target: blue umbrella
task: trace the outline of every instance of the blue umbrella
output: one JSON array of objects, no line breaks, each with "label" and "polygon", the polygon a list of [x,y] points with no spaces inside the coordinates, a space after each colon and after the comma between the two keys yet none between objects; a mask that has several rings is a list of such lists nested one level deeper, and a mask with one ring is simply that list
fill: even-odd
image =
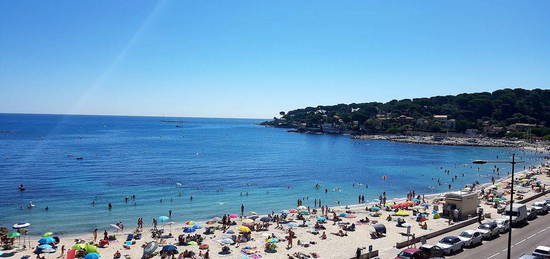
[{"label": "blue umbrella", "polygon": [[163,247],[161,251],[162,252],[176,252],[177,254],[177,247],[173,245],[167,245]]},{"label": "blue umbrella", "polygon": [[84,259],[97,259],[101,256],[97,253],[89,253],[85,255]]},{"label": "blue umbrella", "polygon": [[196,231],[196,229],[192,227],[185,227],[183,230],[183,232],[187,233],[191,233]]},{"label": "blue umbrella", "polygon": [[200,229],[203,227],[199,224],[196,224],[192,226],[192,228],[196,229]]},{"label": "blue umbrella", "polygon": [[419,202],[420,202],[420,200],[416,198],[412,200],[412,201],[416,203]]},{"label": "blue umbrella", "polygon": [[378,211],[381,209],[378,207],[373,207],[369,209],[372,211]]},{"label": "blue umbrella", "polygon": [[42,245],[45,244],[50,244],[55,243],[55,239],[52,237],[45,237],[38,240],[38,243]]},{"label": "blue umbrella", "polygon": [[319,221],[326,221],[326,218],[323,216],[318,216],[316,219]]},{"label": "blue umbrella", "polygon": [[50,245],[46,244],[41,244],[43,245],[39,245],[38,248],[41,249],[50,249],[54,248]]},{"label": "blue umbrella", "polygon": [[169,219],[169,217],[165,216],[159,216],[157,219],[157,221],[163,223],[168,221]]},{"label": "blue umbrella", "polygon": [[340,213],[339,216],[341,217],[345,217],[349,214],[345,213]]}]

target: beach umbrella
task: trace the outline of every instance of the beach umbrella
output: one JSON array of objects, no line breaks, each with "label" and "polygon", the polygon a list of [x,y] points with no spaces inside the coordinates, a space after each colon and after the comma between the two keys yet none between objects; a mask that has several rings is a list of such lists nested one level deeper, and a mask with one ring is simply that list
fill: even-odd
[{"label": "beach umbrella", "polygon": [[369,211],[374,211],[375,212],[380,210],[380,207],[373,207],[369,209],[371,210]]},{"label": "beach umbrella", "polygon": [[22,236],[21,235],[21,233],[17,232],[11,232],[13,233],[9,233],[7,236],[11,238],[18,237]]},{"label": "beach umbrella", "polygon": [[270,222],[271,220],[271,218],[266,216],[267,217],[264,217],[260,218],[260,221],[265,222]]},{"label": "beach umbrella", "polygon": [[238,215],[236,214],[230,214],[229,217],[233,219],[238,218]]},{"label": "beach umbrella", "polygon": [[299,211],[295,209],[290,209],[289,212],[292,213],[296,213]]},{"label": "beach umbrella", "polygon": [[84,249],[86,250],[86,253],[99,253],[98,250],[98,249],[95,245],[87,244],[86,244]]},{"label": "beach umbrella", "polygon": [[85,255],[84,259],[97,259],[101,256],[97,253],[93,252],[91,253],[89,253]]},{"label": "beach umbrella", "polygon": [[84,249],[86,248],[86,244],[76,244],[72,246],[71,249],[78,250]]},{"label": "beach umbrella", "polygon": [[326,221],[326,218],[323,216],[319,216],[315,218],[319,221]]},{"label": "beach umbrella", "polygon": [[121,229],[118,225],[114,224],[110,224],[110,228],[111,227],[117,230],[118,231],[122,230]]},{"label": "beach umbrella", "polygon": [[54,253],[56,252],[56,248],[55,250],[52,246],[52,248],[41,249],[41,252],[44,253]]},{"label": "beach umbrella", "polygon": [[21,222],[17,223],[12,226],[12,228],[17,229],[25,228],[31,226],[31,223]]},{"label": "beach umbrella", "polygon": [[402,210],[401,210],[396,213],[395,214],[395,215],[400,216],[409,216],[410,214],[410,212]]},{"label": "beach umbrella", "polygon": [[243,219],[242,222],[243,223],[247,224],[252,223],[254,223],[254,220],[250,219]]},{"label": "beach umbrella", "polygon": [[199,247],[199,249],[204,250],[209,248],[209,245],[207,244],[201,244]]},{"label": "beach umbrella", "polygon": [[166,252],[174,253],[178,253],[177,248],[176,246],[172,245],[166,245],[162,248],[161,252],[168,253]]},{"label": "beach umbrella", "polygon": [[158,218],[157,216],[157,221],[161,223],[167,222],[169,219],[169,217],[165,216],[159,216]]},{"label": "beach umbrella", "polygon": [[372,225],[376,232],[381,233],[386,233],[386,227],[382,224],[374,224]]},{"label": "beach umbrella", "polygon": [[308,215],[311,213],[306,210],[302,210],[304,211],[299,211],[298,214],[301,215]]},{"label": "beach umbrella", "polygon": [[148,243],[143,249],[144,251],[143,250],[144,255],[153,253],[158,247],[158,243],[153,241],[153,242]]},{"label": "beach umbrella", "polygon": [[280,213],[283,214],[289,214],[290,213],[289,210],[281,210]]},{"label": "beach umbrella", "polygon": [[289,223],[282,225],[285,226],[288,228],[294,228],[298,227],[298,224],[295,222],[289,222]]},{"label": "beach umbrella", "polygon": [[46,249],[53,248],[51,245],[47,244],[44,244],[40,245],[36,248],[42,249]]},{"label": "beach umbrella", "polygon": [[191,241],[187,242],[187,245],[198,245],[198,243],[194,241]]},{"label": "beach umbrella", "polygon": [[52,237],[44,237],[38,240],[39,245],[40,244],[50,244],[55,243],[56,240]]},{"label": "beach umbrella", "polygon": [[191,233],[196,231],[196,229],[192,227],[185,227],[183,230],[183,232],[187,233]]},{"label": "beach umbrella", "polygon": [[199,224],[196,224],[192,226],[194,229],[200,229],[203,227]]},{"label": "beach umbrella", "polygon": [[347,213],[340,213],[339,216],[341,217],[345,217],[349,214]]},{"label": "beach umbrella", "polygon": [[307,210],[307,207],[306,207],[302,205],[303,206],[299,206],[298,205],[297,210]]},{"label": "beach umbrella", "polygon": [[197,224],[193,221],[187,221],[186,220],[185,225],[192,225],[190,226]]},{"label": "beach umbrella", "polygon": [[48,237],[53,235],[55,233],[51,232],[46,232],[41,236],[44,237]]},{"label": "beach umbrella", "polygon": [[228,238],[225,238],[217,241],[222,244],[228,244],[230,245],[235,243],[232,239]]},{"label": "beach umbrella", "polygon": [[245,226],[240,226],[238,230],[241,232],[247,232],[245,233],[251,232],[250,228],[249,228]]},{"label": "beach umbrella", "polygon": [[420,199],[414,198],[416,199],[411,200],[416,203],[420,202]]},{"label": "beach umbrella", "polygon": [[252,216],[254,216],[258,214],[254,211],[249,211],[249,215]]}]

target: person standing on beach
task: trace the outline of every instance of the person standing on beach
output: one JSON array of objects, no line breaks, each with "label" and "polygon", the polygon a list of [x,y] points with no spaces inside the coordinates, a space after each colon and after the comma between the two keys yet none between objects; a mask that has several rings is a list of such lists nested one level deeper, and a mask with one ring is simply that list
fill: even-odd
[{"label": "person standing on beach", "polygon": [[241,212],[241,218],[244,217],[244,204],[241,204],[240,210]]},{"label": "person standing on beach", "polygon": [[108,233],[105,229],[104,232],[104,240],[108,240]]},{"label": "person standing on beach", "polygon": [[96,229],[98,228],[94,229],[93,234],[93,240],[94,242],[97,241],[97,233],[98,229]]},{"label": "person standing on beach", "polygon": [[61,248],[61,253],[60,258],[63,258],[64,257],[65,249],[65,245],[62,245]]}]

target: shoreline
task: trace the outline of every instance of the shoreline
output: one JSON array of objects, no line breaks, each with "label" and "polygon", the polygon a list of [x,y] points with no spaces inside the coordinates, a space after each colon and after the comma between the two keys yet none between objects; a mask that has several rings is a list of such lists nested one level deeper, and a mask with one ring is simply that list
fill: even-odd
[{"label": "shoreline", "polygon": [[[347,208],[358,208],[363,207],[369,205],[371,206],[377,204],[376,202],[368,201],[364,203],[356,203],[345,205],[332,206],[328,206],[329,209],[334,210],[345,210],[347,206]],[[538,170],[544,167],[548,164],[550,160],[547,160],[542,163],[533,166],[533,169],[528,168],[514,173],[516,178],[527,173],[532,170]],[[442,197],[446,194],[464,191],[464,188],[458,190],[453,190],[435,193],[426,194],[423,196],[427,199],[432,199]],[[69,237],[73,237],[85,235],[92,235],[88,232],[73,232],[65,234],[61,232],[58,236],[66,238]],[[490,182],[481,183],[474,188],[471,192],[479,192],[480,190],[495,185]],[[387,202],[398,202],[406,201],[408,198],[401,196],[400,197],[388,198]],[[511,178],[511,175],[507,175],[500,178],[495,178],[495,184]],[[172,224],[172,228],[181,228],[187,226],[183,223],[176,224]],[[202,225],[206,225],[205,223],[210,220],[198,220],[188,219],[194,221]],[[36,238],[40,238],[40,235],[31,234],[26,237]],[[258,214],[257,216],[261,217],[268,216],[268,214]],[[148,225],[147,227],[143,228],[148,231],[153,227]],[[251,215],[244,215],[245,218]],[[128,229],[133,229],[133,227],[129,227]],[[550,154],[547,150],[545,153]],[[293,208],[294,207],[290,207],[286,210]],[[276,211],[275,214],[279,214]],[[317,208],[311,208],[314,209],[319,209]]]},{"label": "shoreline", "polygon": [[[252,231],[252,240],[234,245],[229,245],[231,252],[230,258],[274,258],[289,258],[287,254],[300,253],[310,254],[314,252],[318,254],[323,258],[352,258],[357,248],[373,245],[374,249],[386,254],[393,254],[399,252],[395,245],[408,240],[403,234],[404,229],[393,225],[396,219],[388,223],[384,217],[393,213],[381,209],[382,215],[377,218],[372,217],[371,212],[364,209],[378,203],[376,202],[368,201],[364,203],[335,206],[330,206],[329,209],[337,214],[349,211],[355,217],[351,218],[342,218],[344,224],[356,223],[358,230],[353,232],[347,232],[345,237],[339,237],[332,234],[340,229],[340,224],[332,223],[331,216],[327,216],[326,231],[329,237],[324,240],[312,234],[310,230],[319,212],[306,216],[309,222],[308,227],[298,227],[293,229],[302,245],[296,245],[285,249],[287,242],[284,238],[287,234],[287,228],[273,228],[275,223],[271,222],[272,226],[268,228],[267,232],[259,231]],[[171,230],[172,237],[152,238],[151,233],[152,225],[148,220],[141,231],[143,239],[136,241],[136,245],[124,246],[126,236],[136,230],[135,224],[127,224],[123,231],[114,231],[114,229],[107,229],[110,235],[116,235],[116,240],[111,242],[108,248],[103,248],[99,250],[102,257],[110,257],[117,251],[132,258],[140,258],[142,251],[141,246],[147,242],[152,241],[166,240],[166,244],[177,243],[178,235],[188,235],[181,230],[190,226],[183,222],[163,225],[159,223],[159,228],[165,229],[165,234]],[[203,227],[190,235],[200,233],[204,238],[203,244],[209,244],[210,258],[228,258],[228,255],[219,255],[218,251],[225,245],[218,242],[232,235],[217,229],[214,235],[202,235],[203,230],[209,226],[221,226],[218,224],[208,225],[206,220],[195,221]],[[423,230],[414,221],[415,216],[404,217],[412,226],[411,233],[421,236],[439,231],[448,228],[447,219],[434,219],[430,216],[428,229]],[[369,238],[369,234],[372,224],[359,224],[358,220],[367,216],[385,225],[388,230],[386,237],[377,239]],[[546,159],[539,164],[516,173],[516,177],[532,172],[541,180],[550,184],[550,174],[541,172],[549,169],[550,161]],[[78,239],[89,243],[93,238],[92,231],[88,232],[72,233],[59,235],[62,244],[69,249]],[[268,235],[275,235],[280,240],[277,244],[277,252],[272,254],[263,251],[263,245]],[[432,205],[441,204],[439,198],[448,193],[456,192],[464,189],[428,194],[423,197]],[[480,184],[472,191],[478,193],[483,188],[497,185],[505,179],[510,179],[510,174],[497,179],[494,185],[490,182]],[[185,251],[204,252],[207,250],[199,250],[197,245],[176,245],[179,252]],[[252,247],[260,257],[246,257],[242,251],[248,247]],[[27,242],[33,249],[40,235],[27,235]],[[232,219],[236,224],[230,228],[235,229],[243,224],[242,220],[250,214],[245,211],[245,217]],[[480,200],[480,204],[486,213],[493,213],[497,217],[496,211]],[[17,257],[24,255],[32,255],[32,249],[26,249],[18,252]],[[387,202],[400,202],[408,199],[402,197],[388,198]],[[302,222],[296,218],[297,214],[289,214],[289,220],[297,223]],[[56,254],[46,255],[47,259],[58,258],[59,250]],[[527,199],[538,192],[528,192]],[[309,246],[304,247],[303,243],[316,242]],[[103,228],[97,233],[102,237]],[[259,218],[266,215],[257,214]],[[546,184],[546,191],[550,185]],[[332,216],[332,211],[327,214]]]}]

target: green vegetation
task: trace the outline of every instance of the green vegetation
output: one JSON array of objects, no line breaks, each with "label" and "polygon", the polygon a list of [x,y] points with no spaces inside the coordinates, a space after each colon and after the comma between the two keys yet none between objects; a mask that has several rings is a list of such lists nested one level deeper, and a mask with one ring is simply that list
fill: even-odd
[{"label": "green vegetation", "polygon": [[300,131],[315,131],[333,133],[369,134],[384,133],[394,134],[410,132],[452,132],[472,134],[482,134],[495,137],[514,137],[523,138],[534,137],[550,138],[550,90],[503,89],[492,92],[461,94],[454,96],[437,96],[429,98],[422,98],[395,100],[384,103],[379,102],[343,104],[327,106],[308,107],[287,112],[280,112],[280,117],[262,124],[278,127],[294,128]]}]

